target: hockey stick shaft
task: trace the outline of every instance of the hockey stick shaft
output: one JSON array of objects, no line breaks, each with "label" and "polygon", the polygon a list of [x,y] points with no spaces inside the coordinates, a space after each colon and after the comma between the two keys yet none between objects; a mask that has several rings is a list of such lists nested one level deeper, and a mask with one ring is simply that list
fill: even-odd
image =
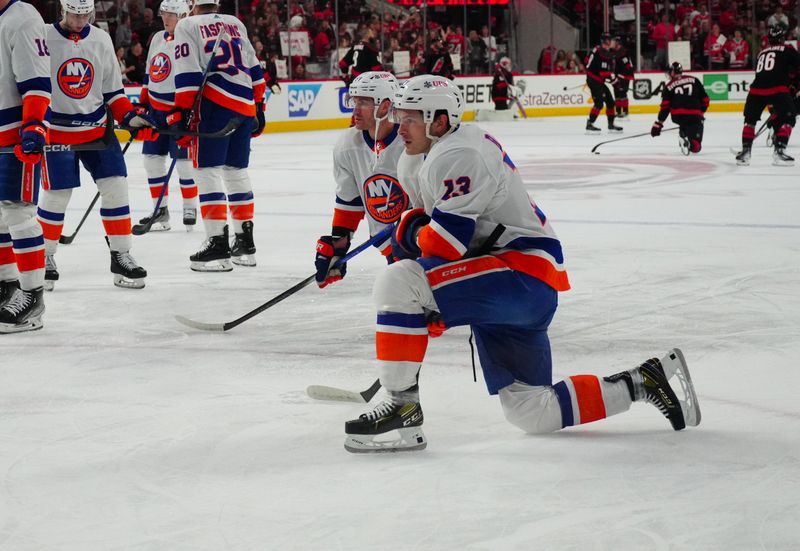
[{"label": "hockey stick shaft", "polygon": [[[646,133],[641,133],[605,141],[599,143],[594,146],[590,152],[595,153],[598,148],[603,145],[616,142],[637,138],[645,136],[649,136],[652,134],[649,132],[644,132]],[[662,130],[661,134],[671,131],[676,130],[680,127],[674,127]]]},{"label": "hockey stick shaft", "polygon": [[[85,212],[74,232],[69,236],[61,235],[58,243],[66,245],[71,244],[74,240],[77,234],[93,209],[100,196],[99,190],[95,195],[89,206]],[[134,139],[136,133],[132,133],[128,141],[125,145],[122,151],[122,155],[124,156]]]},{"label": "hockey stick shaft", "polygon": [[132,233],[135,235],[142,235],[148,233],[152,227],[168,188],[170,178],[176,165],[178,158],[173,158],[165,178],[165,180],[161,187],[154,209],[147,223],[143,225],[135,225],[132,229]]},{"label": "hockey stick shaft", "polygon": [[[202,330],[209,331],[222,332],[227,331],[243,323],[282,301],[307,286],[315,280],[316,274],[313,274],[263,304],[240,317],[229,322],[221,323],[205,323],[192,320],[183,316],[177,315],[175,317],[177,321],[187,326]],[[386,228],[357,247],[338,260],[334,266],[335,267],[345,263],[371,246],[382,241],[391,235],[394,225],[385,227]]]},{"label": "hockey stick shaft", "polygon": [[756,134],[754,138],[754,140],[760,136],[767,128],[767,126],[769,122],[769,118],[767,118],[762,124]]}]

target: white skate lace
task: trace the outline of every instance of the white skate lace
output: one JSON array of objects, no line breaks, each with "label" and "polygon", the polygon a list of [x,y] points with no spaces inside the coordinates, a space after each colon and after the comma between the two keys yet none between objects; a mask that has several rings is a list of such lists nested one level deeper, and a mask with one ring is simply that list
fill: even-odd
[{"label": "white skate lace", "polygon": [[383,417],[391,413],[396,409],[396,405],[390,401],[386,400],[380,403],[371,411],[365,413],[360,416],[369,421],[373,421],[381,417]]},{"label": "white skate lace", "polygon": [[134,270],[139,267],[129,252],[118,252],[117,255],[117,259],[120,265],[127,270]]},{"label": "white skate lace", "polygon": [[32,295],[17,289],[11,300],[3,309],[8,311],[15,316],[25,310],[32,302]]}]

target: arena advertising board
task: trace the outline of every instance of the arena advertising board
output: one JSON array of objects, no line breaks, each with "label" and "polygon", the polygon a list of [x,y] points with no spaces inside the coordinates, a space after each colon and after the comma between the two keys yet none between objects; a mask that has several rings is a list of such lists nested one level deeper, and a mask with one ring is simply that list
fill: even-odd
[{"label": "arena advertising board", "polygon": [[[337,80],[281,82],[282,92],[278,95],[267,93],[266,119],[268,132],[311,130],[348,127],[352,111],[345,103],[344,97],[346,90],[342,82]],[[585,75],[517,75],[514,82],[521,89],[520,100],[529,116],[583,115],[592,103]],[[753,77],[750,71],[723,72],[691,73],[703,82],[712,101],[712,110],[741,110]],[[632,112],[656,112],[660,100],[660,94],[667,76],[658,72],[636,74],[629,95]],[[465,120],[472,120],[477,109],[493,109],[490,76],[458,77],[455,82],[461,88],[466,101]],[[128,86],[125,91],[132,101],[138,101],[140,87]]]}]

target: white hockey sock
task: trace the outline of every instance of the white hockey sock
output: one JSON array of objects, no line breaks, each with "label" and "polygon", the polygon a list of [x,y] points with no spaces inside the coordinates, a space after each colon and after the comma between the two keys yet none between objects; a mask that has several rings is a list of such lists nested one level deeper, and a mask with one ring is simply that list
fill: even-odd
[{"label": "white hockey sock", "polygon": [[100,212],[103,224],[109,240],[111,250],[119,252],[129,252],[131,247],[131,222],[127,183],[126,178],[118,176],[98,180],[96,183],[101,196],[101,207]]},{"label": "white hockey sock", "polygon": [[12,241],[13,250],[19,274],[20,287],[24,290],[32,290],[43,286],[45,267],[44,254],[44,244],[42,228],[36,218],[36,206],[30,203],[4,203],[0,208],[3,219],[7,225]]},{"label": "white hockey sock", "polygon": [[195,172],[191,160],[185,159],[178,159],[176,167],[179,176],[179,180],[183,203],[184,208],[190,207],[196,209],[197,203],[198,189],[195,180]]},{"label": "white hockey sock", "polygon": [[227,222],[227,202],[222,180],[222,167],[213,167],[211,168],[195,168],[195,180],[198,186],[200,209],[207,235],[208,237],[222,235],[223,229]]},{"label": "white hockey sock", "polygon": [[225,166],[223,170],[223,177],[227,191],[227,198],[232,220],[232,230],[236,233],[242,233],[242,224],[246,221],[253,219],[254,209],[254,198],[251,184],[247,170]]},{"label": "white hockey sock", "polygon": [[[144,155],[143,163],[147,176],[150,193],[154,206],[157,202],[166,178],[167,170],[166,166],[167,156],[155,155]],[[164,197],[160,206],[168,206],[168,187],[164,193]]]},{"label": "white hockey sock", "polygon": [[55,254],[62,233],[66,209],[71,197],[72,189],[64,190],[41,190],[39,200],[37,215],[38,220],[42,228],[45,241],[45,248],[46,254]]}]

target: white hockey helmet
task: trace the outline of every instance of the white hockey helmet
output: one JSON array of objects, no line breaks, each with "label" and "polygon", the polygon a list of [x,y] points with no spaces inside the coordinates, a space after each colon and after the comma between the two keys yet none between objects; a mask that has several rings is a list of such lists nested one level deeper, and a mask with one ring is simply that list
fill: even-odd
[{"label": "white hockey helmet", "polygon": [[510,72],[511,72],[512,68],[512,63],[509,57],[505,56],[504,56],[499,59],[498,64],[499,65],[504,69]]},{"label": "white hockey helmet", "polygon": [[95,9],[94,0],[60,0],[61,6],[64,13],[69,13],[79,15],[88,15],[93,13]]},{"label": "white hockey helmet", "polygon": [[392,101],[399,86],[398,82],[395,77],[391,73],[383,71],[369,71],[361,74],[352,81],[348,89],[345,99],[347,105],[353,107],[353,98],[358,97],[368,97],[373,99],[375,108],[376,115],[379,107],[384,100]]},{"label": "white hockey helmet", "polygon": [[186,0],[163,0],[160,5],[159,10],[160,13],[169,13],[176,14],[180,18],[188,15],[190,8]]},{"label": "white hockey helmet", "polygon": [[420,75],[407,80],[400,85],[394,97],[393,108],[397,110],[417,110],[422,112],[424,122],[429,125],[434,119],[435,113],[440,110],[444,110],[447,114],[452,131],[461,121],[465,104],[462,92],[450,79],[441,76],[425,75]]},{"label": "white hockey helmet", "polygon": [[219,6],[220,2],[220,0],[190,0],[190,7],[192,10],[195,6],[202,5],[214,5]]}]

